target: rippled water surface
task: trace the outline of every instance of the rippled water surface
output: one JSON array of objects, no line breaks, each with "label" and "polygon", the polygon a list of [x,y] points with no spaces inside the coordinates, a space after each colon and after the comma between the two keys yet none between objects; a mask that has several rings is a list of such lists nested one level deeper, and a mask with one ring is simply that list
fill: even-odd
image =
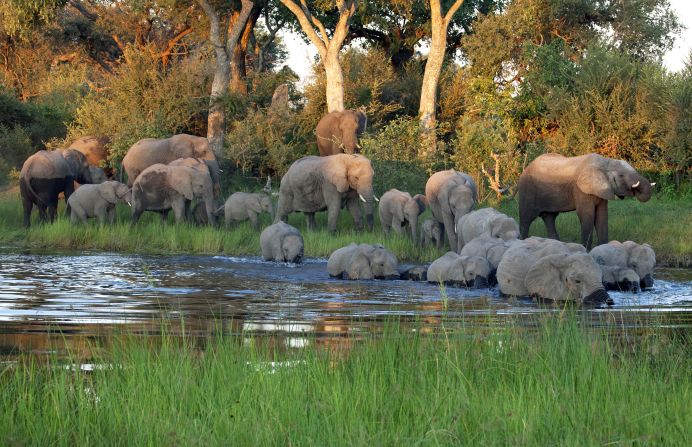
[{"label": "rippled water surface", "polygon": [[[500,298],[497,289],[471,290],[448,288],[443,292],[434,284],[399,281],[348,281],[329,279],[324,259],[311,259],[299,266],[265,262],[259,259],[218,256],[150,256],[107,254],[35,254],[0,253],[0,354],[50,351],[56,339],[73,342],[72,350],[87,349],[89,339],[107,336],[124,328],[130,333],[157,334],[163,321],[184,325],[187,332],[205,336],[221,330],[226,333],[271,334],[286,346],[298,347],[310,342],[306,335],[327,341],[366,330],[378,330],[388,316],[398,316],[414,330],[431,332],[472,325],[484,329],[506,324],[533,324],[536,314],[561,311],[554,306],[529,301]],[[660,325],[687,331],[692,325],[692,270],[658,269],[654,289],[636,294],[611,293],[615,306],[579,310],[593,326],[609,325],[615,330]]]}]

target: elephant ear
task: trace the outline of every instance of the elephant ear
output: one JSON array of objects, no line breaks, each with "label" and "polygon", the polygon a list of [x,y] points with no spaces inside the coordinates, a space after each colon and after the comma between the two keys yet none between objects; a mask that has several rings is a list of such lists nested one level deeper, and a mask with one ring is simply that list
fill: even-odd
[{"label": "elephant ear", "polygon": [[259,197],[255,195],[251,196],[253,197],[250,197],[247,204],[248,208],[258,214],[262,212],[262,207],[261,202]]},{"label": "elephant ear", "polygon": [[98,185],[98,192],[101,197],[108,202],[112,204],[117,203],[118,199],[116,195],[116,191],[111,182],[105,182],[107,183],[102,183]]},{"label": "elephant ear", "polygon": [[344,157],[353,157],[353,155],[341,154],[340,155],[330,156],[325,162],[325,168],[324,172],[325,178],[335,186],[340,193],[347,192],[350,186],[348,180],[346,158]]},{"label": "elephant ear", "polygon": [[608,178],[608,172],[605,166],[601,166],[600,164],[592,163],[582,170],[577,179],[576,185],[583,193],[599,197],[605,200],[611,200],[615,198],[613,191]]},{"label": "elephant ear", "polygon": [[567,255],[565,254],[548,255],[542,258],[533,264],[528,271],[524,280],[526,288],[530,295],[553,300],[562,298],[565,293],[565,282],[562,276],[562,272]]},{"label": "elephant ear", "polygon": [[365,253],[361,252],[352,257],[348,272],[349,279],[372,279],[374,278],[370,263],[370,259]]},{"label": "elephant ear", "polygon": [[362,107],[358,109],[357,113],[358,125],[357,130],[357,134],[360,135],[366,130],[367,124],[367,116],[365,112],[365,109],[366,108]]},{"label": "elephant ear", "polygon": [[416,194],[413,198],[416,202],[418,206],[418,213],[419,215],[426,211],[428,201],[426,196],[422,194]]},{"label": "elephant ear", "polygon": [[168,175],[169,185],[175,190],[182,195],[188,200],[193,200],[194,196],[193,188],[191,179],[190,174],[187,169],[173,169],[168,171]]}]

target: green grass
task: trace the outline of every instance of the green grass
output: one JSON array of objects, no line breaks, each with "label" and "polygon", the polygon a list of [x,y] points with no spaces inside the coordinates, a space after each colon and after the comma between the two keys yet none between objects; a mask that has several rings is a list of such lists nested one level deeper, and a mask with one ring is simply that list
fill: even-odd
[{"label": "green grass", "polygon": [[[72,226],[63,216],[51,225],[33,225],[29,231],[22,228],[22,213],[18,195],[15,190],[0,196],[0,244],[32,248],[131,252],[157,254],[178,253],[246,255],[260,255],[259,231],[254,231],[246,222],[230,230],[197,227],[186,225],[175,226],[170,215],[168,225],[161,225],[157,214],[145,213],[138,225],[131,227],[129,223],[129,208],[119,205],[117,225],[101,227],[94,222],[87,226]],[[611,202],[609,206],[610,216],[610,239],[633,240],[640,243],[650,243],[656,252],[659,265],[692,267],[692,207],[689,200],[653,197],[647,204],[631,200]],[[326,213],[317,213],[318,231],[308,233],[302,213],[294,213],[289,216],[289,223],[300,229],[305,239],[305,255],[311,257],[327,257],[336,249],[353,242],[382,243],[396,254],[400,261],[413,262],[430,262],[445,252],[429,247],[422,250],[414,246],[410,240],[392,235],[386,237],[382,234],[377,217],[374,231],[357,233],[352,230],[352,219],[344,210],[340,216],[337,236],[330,236],[326,230]],[[557,224],[562,240],[579,242],[579,224],[575,213],[564,213],[558,219]],[[516,200],[499,207],[502,211],[518,219]],[[531,235],[545,236],[545,229],[540,219],[533,223]],[[268,215],[261,217],[262,228],[271,222]],[[431,215],[429,209],[421,217],[421,221]]]},{"label": "green grass", "polygon": [[[690,339],[657,331],[638,339],[636,348],[600,331],[585,331],[577,315],[541,317],[534,332],[511,325],[492,333],[458,331],[429,337],[391,324],[383,332],[343,339],[342,348],[324,347],[316,337],[303,349],[270,349],[261,337],[244,343],[248,334],[218,336],[206,342],[169,336],[155,339],[132,336],[119,338],[93,360],[106,367],[85,373],[66,367],[72,360],[41,362],[28,357],[0,367],[0,445],[346,445],[499,445],[688,445],[692,436]],[[289,362],[273,368],[269,361]]]}]

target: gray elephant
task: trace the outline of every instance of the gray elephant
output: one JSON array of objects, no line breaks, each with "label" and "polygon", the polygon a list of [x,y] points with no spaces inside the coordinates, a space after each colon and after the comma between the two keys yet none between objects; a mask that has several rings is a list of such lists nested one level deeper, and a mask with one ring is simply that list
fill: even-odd
[{"label": "gray elephant", "polygon": [[267,260],[273,260],[279,262],[283,262],[298,263],[302,262],[304,250],[304,241],[301,234],[298,229],[286,223],[280,221],[265,228],[260,235],[260,244],[263,257]]},{"label": "gray elephant", "polygon": [[603,276],[602,280],[606,290],[614,290],[624,292],[638,292],[640,289],[640,277],[634,270],[617,266],[604,265],[600,265]]},{"label": "gray elephant", "polygon": [[369,229],[373,228],[373,204],[377,199],[373,192],[372,181],[374,173],[369,159],[361,155],[338,154],[324,157],[311,156],[303,157],[292,164],[281,180],[277,210],[275,221],[286,220],[290,212],[302,212],[306,215],[309,229],[315,229],[315,212],[328,210],[328,231],[335,234],[340,209],[345,206],[353,217],[356,229],[362,229],[360,201],[364,202],[365,217]]},{"label": "gray elephant", "polygon": [[607,158],[594,153],[575,157],[567,157],[552,153],[539,156],[525,168],[518,181],[520,230],[522,239],[528,237],[530,225],[538,217],[542,217],[550,238],[559,239],[555,224],[558,213],[576,210],[581,226],[581,242],[587,249],[591,249],[594,226],[597,234],[598,245],[608,243],[608,200],[633,196],[642,202],[648,201],[651,195],[652,184],[625,161]]},{"label": "gray elephant", "polygon": [[506,241],[500,238],[483,235],[472,239],[460,250],[459,254],[463,256],[475,256],[483,258],[487,260],[490,266],[491,270],[488,280],[491,286],[496,285],[496,270],[504,254],[517,239]]},{"label": "gray elephant", "polygon": [[200,171],[188,166],[173,166],[161,164],[155,164],[143,170],[134,183],[132,189],[132,222],[136,224],[143,211],[153,211],[161,213],[162,219],[166,218],[169,210],[173,210],[175,217],[176,223],[181,223],[185,217],[189,215],[190,206],[193,199],[204,201],[206,210],[208,222],[215,222],[214,215],[214,204],[212,180],[209,175],[201,175]]},{"label": "gray elephant", "polygon": [[[76,150],[84,154],[90,167],[103,168],[106,180],[112,179],[114,175],[114,170],[109,165],[109,152],[108,147],[110,143],[110,138],[106,136],[84,136],[73,141],[68,147],[68,148]],[[95,181],[94,183],[100,183]]]},{"label": "gray elephant", "polygon": [[352,154],[361,152],[358,139],[365,130],[367,123],[367,117],[363,111],[359,110],[345,110],[343,111],[329,113],[321,118],[316,128],[316,132],[317,144],[320,156],[332,155],[342,153]]},{"label": "gray elephant", "polygon": [[67,201],[70,206],[71,223],[81,222],[86,224],[89,218],[96,217],[101,225],[107,223],[113,224],[115,220],[115,215],[116,203],[121,202],[131,204],[132,198],[131,190],[126,185],[116,181],[108,181],[98,184],[89,184],[83,185],[74,192]]},{"label": "gray elephant", "polygon": [[515,241],[503,256],[497,269],[497,278],[501,293],[512,296],[530,296],[557,301],[573,301],[590,304],[598,304],[612,301],[605,290],[602,281],[602,271],[596,262],[585,252],[584,247],[577,244],[569,244],[550,239],[533,237],[523,240]]},{"label": "gray elephant", "polygon": [[424,246],[434,244],[438,249],[442,247],[444,241],[443,228],[441,224],[437,221],[433,219],[427,219],[421,224],[420,239],[421,246]]},{"label": "gray elephant", "polygon": [[354,280],[363,279],[399,279],[398,262],[396,256],[380,244],[357,244],[353,243],[334,251],[329,258],[327,268],[329,275],[335,277]]},{"label": "gray elephant", "polygon": [[461,216],[470,212],[477,202],[477,188],[472,178],[467,174],[456,171],[452,169],[435,173],[427,181],[425,191],[429,206],[434,218],[443,225],[451,249],[456,250],[458,245],[454,225]]},{"label": "gray elephant", "polygon": [[179,134],[168,138],[162,139],[147,138],[140,140],[129,149],[122,161],[122,166],[128,177],[127,182],[128,186],[132,186],[137,177],[148,167],[157,163],[168,164],[177,159],[184,158],[198,158],[206,161],[209,167],[215,196],[220,195],[220,169],[215,156],[206,138],[185,134]]},{"label": "gray elephant", "polygon": [[452,251],[449,251],[439,258],[432,262],[427,271],[427,281],[433,283],[443,283],[455,287],[462,287],[485,288],[489,286],[489,281],[491,273],[491,267],[486,259],[476,256],[462,256]]},{"label": "gray elephant", "polygon": [[418,216],[424,212],[426,208],[427,200],[424,195],[418,194],[413,197],[407,192],[403,192],[396,189],[390,189],[381,196],[378,209],[381,225],[384,233],[388,235],[392,228],[399,235],[403,234],[403,226],[409,225],[411,238],[415,244],[417,244],[418,230]]},{"label": "gray elephant", "polygon": [[640,289],[652,288],[654,284],[653,273],[656,263],[656,258],[654,250],[647,244],[641,244],[631,241],[620,242],[618,241],[610,241],[609,243],[597,246],[591,250],[590,255],[595,259],[598,264],[633,269],[640,278]]},{"label": "gray elephant", "polygon": [[[206,210],[206,206],[204,202],[197,202],[192,208],[192,219],[196,225],[201,226],[205,226],[210,224],[207,214]],[[210,223],[215,226],[219,225],[223,219],[223,203],[219,203],[216,199],[214,202],[214,206],[216,210],[213,215],[214,221]],[[219,209],[221,210],[219,213]]]},{"label": "gray elephant", "polygon": [[60,193],[64,193],[66,201],[74,191],[74,181],[84,184],[93,183],[85,155],[73,149],[59,149],[54,151],[40,151],[30,156],[23,164],[19,178],[19,185],[23,208],[24,226],[29,228],[32,209],[35,204],[39,210],[39,220],[43,222],[47,220],[54,221],[57,213],[58,198]]},{"label": "gray elephant", "polygon": [[464,245],[473,239],[480,236],[486,236],[508,240],[517,239],[519,236],[519,227],[516,221],[512,218],[492,208],[483,208],[461,216],[457,222],[455,230],[458,238],[457,252],[460,253]]},{"label": "gray elephant", "polygon": [[108,181],[108,177],[104,169],[99,167],[89,166],[89,170],[91,175],[93,185],[94,184],[99,184]]},{"label": "gray elephant", "polygon": [[274,217],[274,209],[271,199],[267,194],[261,193],[255,193],[237,192],[229,196],[223,207],[216,210],[216,214],[224,213],[226,227],[230,227],[233,222],[237,222],[244,221],[249,219],[253,228],[258,230],[259,226],[258,216],[263,212],[269,213],[272,218]]}]

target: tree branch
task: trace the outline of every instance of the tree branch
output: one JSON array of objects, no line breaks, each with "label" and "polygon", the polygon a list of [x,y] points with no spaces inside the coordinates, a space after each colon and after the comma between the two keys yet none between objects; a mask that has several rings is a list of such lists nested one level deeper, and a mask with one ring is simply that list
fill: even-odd
[{"label": "tree branch", "polygon": [[452,19],[454,15],[460,7],[463,4],[464,0],[456,0],[455,2],[450,8],[444,18],[445,28],[447,28]]},{"label": "tree branch", "polygon": [[281,0],[279,1],[294,14],[298,20],[303,30],[315,46],[323,59],[326,55],[327,49],[326,42],[321,39],[313,27],[312,23],[308,18],[302,8],[292,0]]},{"label": "tree branch", "polygon": [[171,53],[173,49],[178,43],[182,38],[189,34],[193,31],[191,27],[188,27],[183,30],[177,34],[171,39],[169,40],[167,45],[165,49],[158,55],[162,60],[163,67],[167,66]]}]

